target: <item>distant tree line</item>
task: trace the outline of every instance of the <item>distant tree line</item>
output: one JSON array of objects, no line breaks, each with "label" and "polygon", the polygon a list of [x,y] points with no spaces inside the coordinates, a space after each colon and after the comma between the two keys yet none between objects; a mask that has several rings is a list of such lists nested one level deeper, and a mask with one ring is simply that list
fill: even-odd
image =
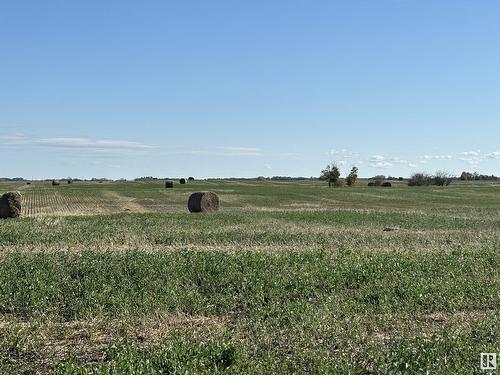
[{"label": "distant tree line", "polygon": [[145,176],[143,177],[136,178],[133,180],[137,182],[142,181],[155,181],[159,179],[159,178],[151,176]]},{"label": "distant tree line", "polygon": [[453,180],[455,178],[448,173],[443,171],[439,171],[432,175],[424,173],[415,173],[409,178],[408,182],[408,186],[428,186],[432,185],[441,186],[448,186]]},{"label": "distant tree line", "polygon": [[476,172],[471,173],[469,172],[463,171],[460,176],[459,179],[463,181],[471,181],[476,180],[474,181],[483,180],[491,180],[495,181],[499,179],[500,178],[494,175],[485,175],[479,174]]},{"label": "distant tree line", "polygon": [[386,177],[385,175],[377,175],[375,176],[370,179],[379,180],[388,180],[399,181],[403,181],[404,179],[403,177],[399,177],[391,176],[390,175]]},{"label": "distant tree line", "polygon": [[0,181],[7,182],[12,182],[27,181],[24,178],[20,177],[17,177],[13,178],[0,178]]},{"label": "distant tree line", "polygon": [[459,177],[453,176],[446,172],[439,171],[432,175],[424,173],[416,173],[411,176],[408,181],[408,186],[427,186],[432,185],[441,186],[445,186],[449,185],[453,181],[495,181],[499,179],[499,177],[492,175],[483,175],[476,172],[472,173],[463,171]]},{"label": "distant tree line", "polygon": [[270,180],[277,181],[296,181],[313,180],[317,180],[317,178],[311,177],[298,177],[280,176],[274,176],[270,178]]}]

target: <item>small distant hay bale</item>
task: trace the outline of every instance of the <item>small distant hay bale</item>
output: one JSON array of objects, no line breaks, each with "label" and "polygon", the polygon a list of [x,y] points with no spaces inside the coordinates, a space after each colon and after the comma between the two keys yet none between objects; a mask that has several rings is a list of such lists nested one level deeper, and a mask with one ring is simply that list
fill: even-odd
[{"label": "small distant hay bale", "polygon": [[165,188],[173,188],[174,186],[172,181],[165,181]]},{"label": "small distant hay bale", "polygon": [[180,180],[179,178],[179,183],[182,184],[186,184],[186,179],[185,178],[181,178]]},{"label": "small distant hay bale", "polygon": [[21,209],[22,197],[19,192],[7,192],[0,197],[0,218],[18,218],[21,214]]},{"label": "small distant hay bale", "polygon": [[61,184],[55,180],[52,180],[52,186],[57,186]]},{"label": "small distant hay bale", "polygon": [[194,181],[195,180],[194,177],[188,177],[188,181]]},{"label": "small distant hay bale", "polygon": [[28,185],[31,185],[31,182],[29,181],[28,180],[26,184]]},{"label": "small distant hay bale", "polygon": [[189,211],[193,213],[208,212],[213,212],[218,211],[220,202],[217,194],[212,192],[194,192],[189,198],[188,203],[188,207]]},{"label": "small distant hay bale", "polygon": [[67,180],[67,184],[72,184],[72,180]]},{"label": "small distant hay bale", "polygon": [[369,181],[368,186],[371,187],[375,186],[375,183],[374,182],[370,182]]},{"label": "small distant hay bale", "polygon": [[385,182],[380,186],[385,187],[392,187],[392,184],[389,182]]}]

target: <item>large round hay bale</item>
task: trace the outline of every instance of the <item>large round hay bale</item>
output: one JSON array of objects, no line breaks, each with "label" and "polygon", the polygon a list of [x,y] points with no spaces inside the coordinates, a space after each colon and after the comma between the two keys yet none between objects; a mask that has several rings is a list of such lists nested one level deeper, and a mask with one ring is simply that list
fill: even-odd
[{"label": "large round hay bale", "polygon": [[52,186],[57,186],[61,184],[55,180],[52,180]]},{"label": "large round hay bale", "polygon": [[173,188],[174,186],[172,181],[165,181],[165,188]]},{"label": "large round hay bale", "polygon": [[219,207],[219,199],[218,195],[212,192],[194,192],[189,198],[188,203],[188,207],[189,211],[193,213],[206,212],[213,212],[218,211]]},{"label": "large round hay bale", "polygon": [[389,182],[385,182],[380,186],[385,187],[392,187],[392,184]]},{"label": "large round hay bale", "polygon": [[188,181],[194,181],[195,180],[194,177],[190,176],[189,178],[188,176]]},{"label": "large round hay bale", "polygon": [[181,178],[180,180],[179,178],[179,183],[181,184],[185,184],[186,183],[186,179],[185,178]]},{"label": "large round hay bale", "polygon": [[22,197],[19,192],[7,192],[0,197],[0,218],[18,218],[21,214],[21,209]]}]

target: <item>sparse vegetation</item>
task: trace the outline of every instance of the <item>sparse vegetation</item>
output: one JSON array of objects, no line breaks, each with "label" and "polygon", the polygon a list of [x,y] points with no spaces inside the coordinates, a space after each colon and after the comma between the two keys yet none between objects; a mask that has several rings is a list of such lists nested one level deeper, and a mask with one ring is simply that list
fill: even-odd
[{"label": "sparse vegetation", "polygon": [[447,186],[452,182],[453,178],[448,172],[442,171],[437,171],[433,177],[433,184],[439,186]]},{"label": "sparse vegetation", "polygon": [[433,180],[432,176],[424,173],[415,173],[409,178],[408,182],[408,186],[428,186],[432,184],[432,180]]},{"label": "sparse vegetation", "polygon": [[408,186],[427,186],[431,185],[442,186],[447,186],[453,181],[453,177],[447,172],[439,171],[434,174],[436,175],[431,175],[423,173],[416,173],[412,175],[408,181]]}]

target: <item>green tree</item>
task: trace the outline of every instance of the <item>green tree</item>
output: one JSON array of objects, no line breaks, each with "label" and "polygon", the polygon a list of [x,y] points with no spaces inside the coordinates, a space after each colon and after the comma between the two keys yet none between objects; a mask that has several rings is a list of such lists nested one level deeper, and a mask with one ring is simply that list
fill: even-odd
[{"label": "green tree", "polygon": [[336,164],[332,162],[332,163],[328,164],[326,168],[325,169],[321,171],[320,179],[328,181],[329,188],[333,185],[337,185],[339,182],[340,173],[339,169]]},{"label": "green tree", "polygon": [[346,178],[346,182],[348,186],[353,186],[356,182],[358,178],[358,168],[355,166],[353,166],[349,174]]}]

